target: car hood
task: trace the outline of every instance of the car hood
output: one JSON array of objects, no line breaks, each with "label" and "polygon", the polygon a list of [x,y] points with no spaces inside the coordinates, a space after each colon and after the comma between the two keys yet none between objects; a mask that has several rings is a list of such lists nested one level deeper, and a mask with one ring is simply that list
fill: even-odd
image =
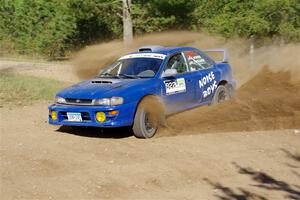
[{"label": "car hood", "polygon": [[115,94],[116,96],[120,89],[124,89],[126,87],[134,85],[138,85],[145,81],[146,80],[140,79],[117,79],[99,78],[95,78],[93,79],[81,82],[65,89],[60,92],[56,95],[64,98],[89,99],[111,97],[113,91],[114,96]]}]

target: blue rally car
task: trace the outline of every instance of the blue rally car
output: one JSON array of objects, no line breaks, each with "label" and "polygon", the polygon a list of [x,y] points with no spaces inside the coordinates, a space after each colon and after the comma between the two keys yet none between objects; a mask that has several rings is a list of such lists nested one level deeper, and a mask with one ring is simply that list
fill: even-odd
[{"label": "blue rally car", "polygon": [[137,52],[131,53],[122,57],[102,71],[99,75],[89,80],[84,81],[58,92],[56,96],[55,103],[49,107],[49,123],[54,125],[106,127],[116,127],[131,126],[136,137],[143,138],[150,138],[154,136],[159,126],[163,122],[166,115],[192,108],[197,106],[218,103],[228,99],[233,96],[236,84],[232,77],[232,71],[231,67],[228,63],[227,51],[221,49],[207,50],[214,52],[223,52],[223,57],[222,61],[215,61],[204,52],[208,51],[201,51],[192,47],[174,47],[146,46],[140,48]]}]

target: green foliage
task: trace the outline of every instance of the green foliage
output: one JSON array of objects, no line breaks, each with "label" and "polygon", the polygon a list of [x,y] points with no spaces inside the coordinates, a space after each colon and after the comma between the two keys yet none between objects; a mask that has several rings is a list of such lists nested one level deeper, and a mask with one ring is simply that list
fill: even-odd
[{"label": "green foliage", "polygon": [[[114,39],[122,37],[122,0],[0,0],[0,51],[10,52],[10,51],[17,51],[21,54],[38,55],[42,55],[46,57],[55,57],[65,55],[67,50],[73,50],[100,41]],[[205,29],[210,32],[219,34],[226,37],[247,37],[254,36],[258,38],[278,36],[283,38],[287,41],[300,41],[300,0],[255,0],[251,1],[237,0],[132,0],[132,8],[130,12],[132,16],[134,32],[136,34],[148,33],[173,29],[192,29],[194,30]]]},{"label": "green foliage", "polygon": [[235,0],[229,1],[209,0],[211,1],[203,0],[199,7],[194,11],[194,17],[202,19],[198,21],[198,25],[206,28],[211,32],[219,33],[227,37],[237,36],[248,37],[252,35],[259,37],[269,37],[275,35],[283,36],[287,40],[299,41],[300,37],[299,32],[299,25],[300,18],[299,14],[300,10],[300,3],[296,0],[265,0],[245,1]]},{"label": "green foliage", "polygon": [[68,4],[72,13],[76,13],[76,32],[73,36],[73,40],[75,45],[79,47],[90,44],[94,42],[103,40],[112,39],[118,38],[122,36],[122,20],[119,16],[122,12],[121,5],[122,5],[120,1],[113,1],[113,2],[105,0],[71,0]]},{"label": "green foliage", "polygon": [[33,101],[38,100],[49,100],[53,99],[56,92],[66,86],[66,84],[55,80],[50,79],[24,75],[16,74],[9,72],[0,72],[0,106],[9,103],[15,104],[16,103],[23,104],[27,104]]},{"label": "green foliage", "polygon": [[192,14],[197,6],[197,1],[193,0],[155,0],[151,1],[139,0],[135,0],[133,6],[132,13],[134,28],[136,33],[145,33],[161,31],[171,29],[176,29],[189,28],[192,23]]},{"label": "green foliage", "polygon": [[141,5],[135,4],[132,8],[133,27],[136,34],[149,33],[154,32],[158,32],[169,29],[175,24],[176,18],[173,16],[169,16],[165,17],[152,15],[150,10],[149,4],[142,7]]},{"label": "green foliage", "polygon": [[63,55],[63,53],[69,46],[68,40],[75,30],[75,17],[69,10],[65,3],[59,0],[2,0],[1,5],[1,12],[0,21],[4,20],[1,25],[3,29],[2,37],[8,37],[15,45],[16,50],[20,50],[20,53],[29,54],[42,54],[50,57]]}]

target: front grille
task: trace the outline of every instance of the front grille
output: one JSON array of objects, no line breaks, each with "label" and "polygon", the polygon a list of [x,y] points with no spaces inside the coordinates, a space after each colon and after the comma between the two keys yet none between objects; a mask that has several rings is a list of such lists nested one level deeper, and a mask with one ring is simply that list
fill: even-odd
[{"label": "front grille", "polygon": [[92,99],[78,99],[70,98],[66,98],[66,103],[69,104],[84,105],[90,105],[94,102],[93,101]]}]

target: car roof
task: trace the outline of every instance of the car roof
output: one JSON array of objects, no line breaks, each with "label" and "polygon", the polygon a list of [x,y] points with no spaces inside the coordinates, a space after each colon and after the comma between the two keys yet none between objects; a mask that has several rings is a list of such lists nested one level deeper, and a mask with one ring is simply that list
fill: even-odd
[{"label": "car roof", "polygon": [[179,51],[186,51],[193,50],[197,50],[196,48],[184,46],[176,47],[169,47],[153,46],[145,46],[147,47],[142,47],[138,49],[145,48],[149,48],[153,47],[152,50],[153,51],[138,51],[130,53],[130,54],[143,53],[157,53],[166,55],[175,53]]}]

